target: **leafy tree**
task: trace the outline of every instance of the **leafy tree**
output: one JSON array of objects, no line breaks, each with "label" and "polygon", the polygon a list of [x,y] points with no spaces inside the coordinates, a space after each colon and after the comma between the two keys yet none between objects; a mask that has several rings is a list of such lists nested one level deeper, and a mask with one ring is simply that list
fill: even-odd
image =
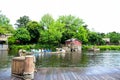
[{"label": "leafy tree", "polygon": [[26,30],[28,29],[22,28],[18,28],[15,32],[13,36],[15,37],[15,41],[16,40],[21,44],[25,44],[29,42],[30,40],[30,35],[28,31]]},{"label": "leafy tree", "polygon": [[10,20],[4,15],[0,12],[0,34],[12,33],[14,30],[14,29],[10,23]]},{"label": "leafy tree", "polygon": [[10,20],[4,15],[0,12],[0,26],[4,26],[9,25]]},{"label": "leafy tree", "polygon": [[54,21],[53,17],[49,14],[45,14],[41,19],[40,24],[41,25],[43,29],[48,29],[48,28]]},{"label": "leafy tree", "polygon": [[0,34],[4,34],[7,33],[5,29],[6,28],[4,28],[0,26]]},{"label": "leafy tree", "polygon": [[14,36],[12,36],[8,38],[8,42],[11,46],[11,44],[15,44],[16,42],[16,40]]},{"label": "leafy tree", "polygon": [[63,24],[59,22],[53,22],[55,23],[51,23],[49,27],[47,28],[49,29],[47,29],[43,31],[42,31],[41,36],[41,40],[43,43],[47,43],[51,44],[49,43],[54,44],[59,44],[62,36],[62,34],[64,31],[64,24]]},{"label": "leafy tree", "polygon": [[60,16],[57,21],[61,22],[62,23],[66,25],[64,25],[65,29],[65,30],[62,37],[62,41],[60,42],[64,43],[65,40],[71,38],[72,38],[79,28],[79,27],[84,25],[84,23],[82,19],[74,17],[75,16],[69,15],[67,16]]},{"label": "leafy tree", "polygon": [[15,25],[17,25],[17,28],[24,27],[26,27],[28,22],[31,21],[28,16],[25,16],[25,15],[21,17],[16,21]]},{"label": "leafy tree", "polygon": [[40,37],[40,31],[39,33],[40,26],[38,22],[34,21],[30,21],[27,25],[27,30],[28,30],[30,34],[32,44],[33,43],[37,43]]},{"label": "leafy tree", "polygon": [[99,45],[104,43],[104,41],[102,39],[101,35],[99,33],[93,32],[89,32],[88,36],[89,34],[88,40],[90,44],[95,45]]},{"label": "leafy tree", "polygon": [[40,24],[42,27],[43,31],[41,31],[41,37],[40,41],[43,43],[52,43],[50,44],[54,43],[55,44],[60,42],[62,35],[62,34],[64,30],[63,26],[64,28],[64,24],[62,23],[59,22],[61,21],[54,21],[53,17],[49,14],[45,14],[42,18],[40,22]]},{"label": "leafy tree", "polygon": [[111,32],[106,35],[110,38],[110,42],[114,44],[119,44],[120,38],[120,33],[115,32]]},{"label": "leafy tree", "polygon": [[79,27],[78,31],[74,34],[74,38],[75,37],[80,40],[81,40],[83,44],[87,43],[88,41],[88,34],[87,30],[83,27],[81,27],[83,26]]}]

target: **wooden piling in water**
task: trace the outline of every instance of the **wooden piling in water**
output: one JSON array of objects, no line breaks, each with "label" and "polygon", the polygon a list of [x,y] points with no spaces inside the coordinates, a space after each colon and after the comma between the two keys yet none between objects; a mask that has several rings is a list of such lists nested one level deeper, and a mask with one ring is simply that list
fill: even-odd
[{"label": "wooden piling in water", "polygon": [[27,79],[33,79],[34,77],[34,68],[35,70],[34,57],[32,56],[26,56],[25,59],[24,74],[24,77]]},{"label": "wooden piling in water", "polygon": [[21,75],[22,76],[24,72],[24,63],[25,57],[14,57],[12,61],[12,72],[11,70],[12,74]]},{"label": "wooden piling in water", "polygon": [[25,79],[34,79],[34,70],[35,66],[34,61],[34,57],[31,55],[28,56],[16,57],[13,58],[12,63],[12,71],[10,72],[14,75],[17,75],[23,77]]}]

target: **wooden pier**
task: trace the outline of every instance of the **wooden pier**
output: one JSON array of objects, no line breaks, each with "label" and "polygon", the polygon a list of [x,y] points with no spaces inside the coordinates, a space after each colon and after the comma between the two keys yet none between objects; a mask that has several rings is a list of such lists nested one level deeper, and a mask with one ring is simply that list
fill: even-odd
[{"label": "wooden pier", "polygon": [[[117,68],[116,66],[116,68],[114,67],[115,68],[111,67],[91,67],[87,68],[86,66],[86,68],[76,67],[62,68],[58,68],[52,67],[54,68],[39,68],[37,72],[36,74],[35,72],[34,79],[35,80],[120,80],[120,67]],[[23,80],[23,79],[15,77],[11,77],[11,80]]]}]

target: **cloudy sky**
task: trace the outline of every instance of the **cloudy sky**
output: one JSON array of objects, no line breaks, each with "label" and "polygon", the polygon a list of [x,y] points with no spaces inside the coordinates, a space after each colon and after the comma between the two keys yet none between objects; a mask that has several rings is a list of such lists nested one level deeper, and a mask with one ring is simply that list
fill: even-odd
[{"label": "cloudy sky", "polygon": [[0,9],[2,12],[4,14],[10,19],[12,24],[15,24],[16,20],[19,19],[20,16],[26,15],[30,17],[30,19],[34,20],[39,21],[42,16],[47,13],[51,14],[52,15],[54,19],[56,19],[61,15],[67,15],[71,14],[72,15],[80,18],[84,20],[84,21],[88,26],[88,28],[97,32],[103,32],[105,33],[114,31],[119,32],[120,32],[120,0],[0,0]]}]

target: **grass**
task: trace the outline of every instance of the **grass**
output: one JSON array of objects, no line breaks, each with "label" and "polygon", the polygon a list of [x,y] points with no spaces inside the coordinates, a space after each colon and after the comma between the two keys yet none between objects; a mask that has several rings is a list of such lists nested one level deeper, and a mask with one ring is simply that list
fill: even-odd
[{"label": "grass", "polygon": [[[100,50],[120,50],[120,45],[95,45],[96,49],[97,48],[100,48]],[[93,47],[94,45],[83,45],[82,48],[83,50],[87,50]]]}]

